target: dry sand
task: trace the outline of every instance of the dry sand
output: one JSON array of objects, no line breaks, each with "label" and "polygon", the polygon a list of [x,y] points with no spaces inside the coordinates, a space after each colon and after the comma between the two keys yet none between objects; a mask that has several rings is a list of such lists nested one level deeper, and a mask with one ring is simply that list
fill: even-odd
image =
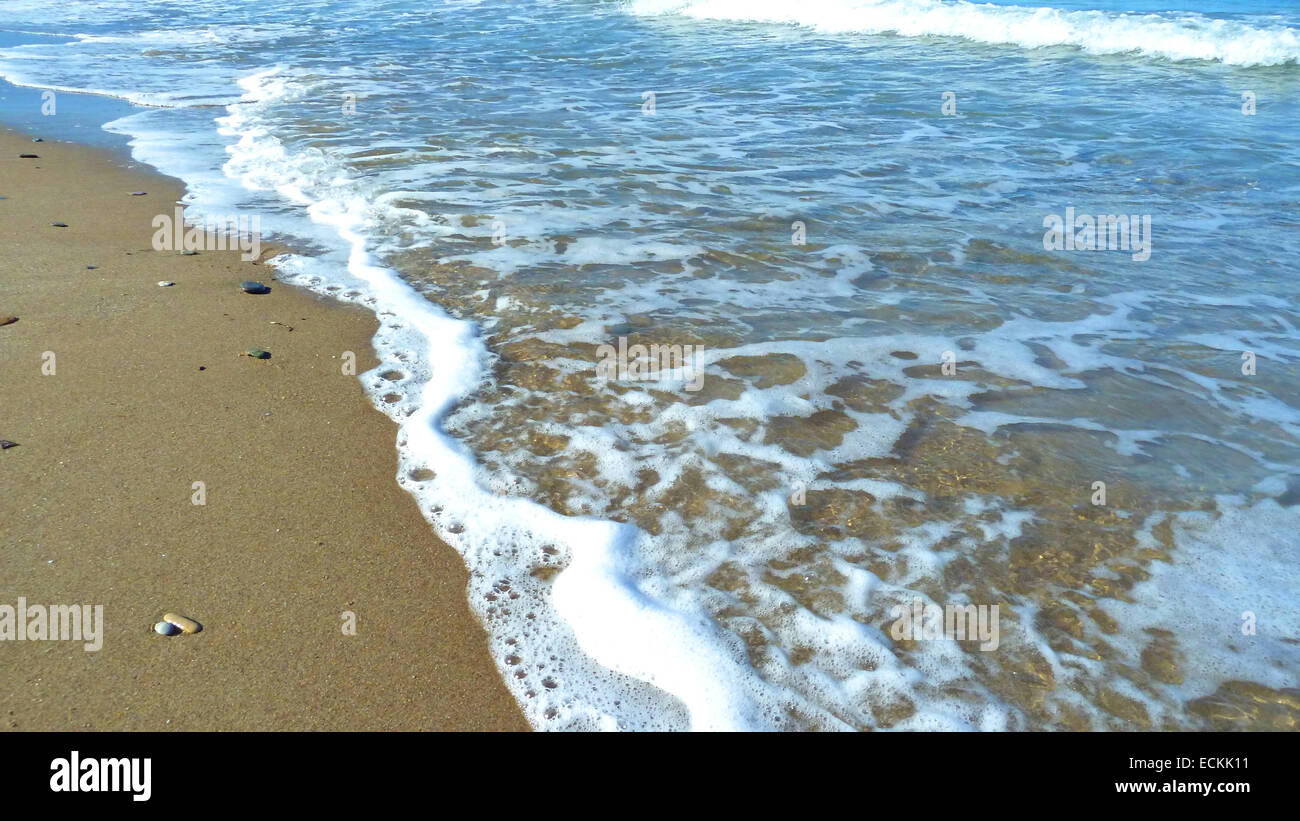
[{"label": "dry sand", "polygon": [[[342,374],[341,354],[353,350],[359,371],[372,367],[373,316],[272,281],[273,269],[222,251],[189,256],[151,250],[152,218],[172,213],[180,184],[101,151],[0,133],[0,315],[18,315],[20,321],[0,327],[0,437],[19,444],[0,452],[0,604],[98,604],[104,606],[103,648],[89,653],[76,641],[0,641],[0,728],[26,730],[528,729],[489,656],[484,630],[465,602],[467,572],[459,555],[435,537],[411,498],[396,485],[395,426],[368,403],[355,376]],[[199,634],[164,638],[151,630],[164,611],[178,611],[203,623]],[[268,296],[244,295],[236,287],[246,278],[272,285]],[[252,345],[272,351],[270,361],[238,355]],[[357,635],[343,635],[344,610],[357,616]],[[205,482],[206,505],[192,504],[193,482]],[[54,375],[42,374],[46,351],[54,353]]]}]

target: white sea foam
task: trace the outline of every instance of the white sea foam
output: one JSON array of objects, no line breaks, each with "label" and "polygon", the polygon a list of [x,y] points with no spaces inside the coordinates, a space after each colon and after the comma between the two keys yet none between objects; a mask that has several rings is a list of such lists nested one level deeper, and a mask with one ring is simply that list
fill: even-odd
[{"label": "white sea foam", "polygon": [[[1004,310],[995,296],[936,267],[932,283],[990,311],[977,333],[915,321],[929,297],[900,284],[905,271],[880,271],[882,287],[865,300],[859,278],[873,276],[873,251],[897,241],[895,226],[874,235],[824,231],[817,246],[770,278],[761,266],[711,266],[700,258],[736,247],[646,207],[712,195],[709,177],[677,173],[674,154],[720,162],[733,197],[754,194],[772,175],[816,170],[781,158],[770,168],[746,168],[736,145],[644,142],[627,158],[608,145],[588,145],[565,164],[608,168],[645,185],[642,203],[610,198],[603,180],[564,179],[565,208],[537,207],[551,185],[549,147],[498,134],[449,135],[433,149],[401,131],[401,112],[380,116],[387,132],[330,134],[334,126],[310,101],[336,100],[341,87],[378,101],[404,74],[367,79],[368,66],[273,69],[242,78],[242,100],[220,58],[189,62],[114,59],[142,48],[180,53],[213,45],[207,33],[186,29],[172,41],[163,34],[81,40],[86,62],[28,59],[9,51],[4,70],[74,89],[79,75],[93,76],[103,92],[166,105],[110,124],[131,137],[135,157],[185,180],[194,214],[257,208],[266,227],[315,253],[278,259],[279,278],[368,306],[382,322],[374,343],[381,365],[360,377],[375,404],[399,423],[400,482],[471,568],[469,599],[488,627],[494,658],[531,722],[542,728],[771,728],[795,712],[822,727],[873,726],[880,703],[910,702],[916,711],[893,727],[991,729],[1021,726],[1015,712],[982,687],[967,654],[942,641],[897,654],[878,627],[861,621],[923,589],[940,590],[954,544],[1009,543],[1035,516],[994,497],[966,497],[964,525],[935,518],[898,535],[898,575],[890,584],[843,556],[857,552],[790,528],[789,484],[926,502],[921,491],[885,479],[826,479],[833,465],[887,456],[908,425],[916,399],[969,409],[988,386],[976,379],[908,375],[948,351],[1030,394],[1083,395],[1098,373],[1118,374],[1190,396],[1230,417],[1300,430],[1295,409],[1233,378],[1238,348],[1259,353],[1264,374],[1295,360],[1292,324],[1279,317],[1273,330],[1172,332],[1181,344],[1226,352],[1229,371],[1169,360],[1157,368],[1132,346],[1160,336],[1159,319],[1192,305],[1285,311],[1288,302],[1265,294],[1198,296],[1190,290],[1162,303],[1151,293],[1078,286],[1065,313],[1051,297]],[[725,357],[796,356],[807,372],[794,383],[761,388],[747,381],[736,397],[658,407],[651,390],[628,389],[622,404],[656,410],[646,422],[571,425],[561,417],[536,419],[537,431],[568,438],[561,456],[591,455],[595,468],[575,482],[564,503],[586,516],[562,516],[530,501],[530,454],[519,447],[474,457],[455,435],[520,403],[556,398],[518,385],[494,405],[473,397],[489,393],[492,357],[474,331],[417,293],[383,263],[385,253],[436,245],[450,239],[440,262],[466,261],[496,274],[469,286],[488,329],[505,314],[539,310],[526,293],[494,287],[541,264],[563,278],[586,266],[612,266],[610,276],[590,281],[591,304],[554,303],[582,321],[546,331],[521,327],[516,337],[563,345],[606,341],[608,327],[635,313],[723,324],[734,315],[765,322],[786,314],[818,317],[789,334],[756,331],[729,349],[710,347],[702,362],[714,375]],[[885,0],[879,3],[812,2],[778,10],[775,4],[673,3],[672,9],[815,26],[823,30],[945,34],[1026,45],[1115,46],[1125,26],[1188,54],[1253,64],[1243,56],[1252,29],[1217,28],[1204,19],[1065,12]],[[1119,455],[1144,456],[1169,438],[1230,449],[1271,470],[1266,454],[1231,442],[1231,431],[1185,432],[1159,421],[1050,415],[1052,407],[1010,408],[952,416],[957,423],[996,436],[1017,425],[1066,425],[1113,441]],[[636,485],[643,470],[658,475],[649,497],[666,493],[692,469],[708,488],[754,502],[756,527],[737,540],[710,511],[690,520],[669,509],[655,536],[602,518],[620,514],[609,491]],[[846,612],[817,614],[776,584],[754,584],[755,605],[736,622],[724,623],[729,604],[708,578],[729,560],[759,569],[797,549],[815,552],[837,577]],[[838,406],[826,389],[847,376],[867,376],[902,388],[885,412],[844,411],[856,426],[836,445],[802,457],[762,437],[763,426]],[[1016,192],[997,180],[955,195],[949,181],[912,175],[908,198],[894,191],[871,201],[871,214],[957,213],[973,198],[1001,199]],[[1036,631],[1034,603],[1024,601],[1004,624],[1004,647],[1037,647],[1062,682],[1085,661],[1062,660]],[[718,454],[764,462],[777,488],[755,493],[712,461]],[[871,28],[853,9],[898,12],[906,5],[931,9],[917,30]],[[792,206],[780,198],[755,197],[726,205],[773,220],[783,241]],[[935,125],[915,125],[895,136],[918,152],[945,134]],[[738,636],[751,627],[762,632],[767,652],[749,660]],[[1165,582],[1193,590],[1200,572],[1218,572],[1201,561]],[[881,325],[873,310],[889,304],[913,330]],[[1264,510],[1265,537],[1291,525],[1290,516]],[[555,359],[546,364],[573,374],[591,369],[592,362]],[[1275,654],[1243,655],[1244,671],[1277,663]],[[506,223],[509,244],[486,242],[495,219]],[[563,570],[550,585],[529,571],[546,564]],[[1206,548],[1233,535],[1211,527],[1200,535]],[[1121,624],[1134,643],[1149,622],[1138,618]],[[722,421],[748,420],[759,435],[742,435]],[[212,103],[222,102],[221,133],[211,129]],[[1288,485],[1279,478],[1255,490],[1281,495]],[[1188,38],[1161,38],[1162,26],[1182,26]],[[967,267],[964,246],[949,247],[958,268]],[[759,131],[755,143],[779,141],[781,131]],[[1271,568],[1255,562],[1234,585]],[[682,429],[691,433],[679,446],[661,444]],[[806,663],[789,659],[794,648],[812,654]],[[412,478],[418,467],[435,471],[429,481]],[[698,220],[724,235],[729,223]]]},{"label": "white sea foam", "polygon": [[[1010,712],[991,698],[979,711],[936,692],[939,686],[969,675],[961,650],[946,642],[922,646],[905,665],[876,631],[845,616],[828,622],[801,610],[788,617],[781,634],[817,648],[820,673],[770,663],[757,676],[738,637],[709,620],[704,605],[708,588],[700,583],[727,555],[725,541],[681,551],[692,536],[672,515],[655,539],[631,525],[559,514],[523,498],[511,498],[440,425],[445,413],[484,382],[486,352],[472,325],[452,318],[376,261],[369,249],[368,228],[387,218],[377,197],[369,196],[340,164],[323,154],[288,150],[262,123],[260,110],[303,92],[284,72],[275,69],[242,79],[247,95],[219,122],[234,140],[225,172],[257,190],[269,188],[305,207],[314,222],[331,227],[348,248],[344,268],[301,257],[279,260],[282,279],[362,302],[386,320],[373,342],[382,364],[360,378],[377,405],[399,422],[400,483],[413,493],[440,534],[463,554],[471,569],[470,600],[488,626],[495,657],[529,718],[539,727],[766,729],[779,727],[789,704],[826,727],[846,726],[822,705],[859,705],[881,699],[916,699],[916,710],[901,728],[998,729],[1009,726]],[[748,389],[735,400],[716,400],[699,409],[676,404],[654,419],[653,429],[682,424],[697,432],[699,447],[749,455],[811,480],[815,466],[774,446],[749,443],[706,421],[724,416],[758,420],[816,409],[797,392],[832,382],[850,360],[868,360],[901,381],[903,364],[888,353],[899,348],[938,352],[957,345],[952,339],[894,335],[869,338],[753,344],[703,355],[705,367],[725,355],[794,354],[804,359],[814,376],[797,388]],[[934,522],[901,537],[910,574],[897,585],[883,585],[874,575],[836,559],[851,588],[884,604],[910,600],[913,585],[938,578],[944,563],[933,546],[953,532],[950,524]],[[599,474],[605,481],[631,482],[636,469],[653,466],[666,489],[695,462],[666,453],[640,453],[639,461],[613,447],[613,430],[571,431],[571,447],[600,455]],[[885,456],[907,425],[884,414],[852,413],[860,429],[814,464]],[[1026,350],[988,338],[967,354],[1008,373],[1064,388],[1076,384],[1034,363]],[[978,388],[972,383],[935,379],[910,389],[960,402]],[[539,583],[527,572],[550,548],[566,566],[551,586]],[[777,522],[786,515],[782,493],[761,499],[765,517]],[[684,715],[635,681],[674,695],[686,709]],[[883,496],[908,492],[882,483],[866,483]],[[433,469],[434,478],[417,482],[408,477],[417,468]],[[378,375],[395,368],[405,375],[395,383]],[[381,394],[396,390],[404,394],[398,402],[382,402]],[[1020,519],[995,527],[998,533],[1018,530]],[[783,596],[773,589],[766,604],[779,609]],[[930,694],[921,699],[916,689],[924,681]]]},{"label": "white sea foam", "polygon": [[1016,45],[1028,48],[1072,46],[1094,54],[1136,53],[1173,60],[1207,60],[1246,66],[1275,65],[1300,62],[1300,32],[1290,27],[1209,18],[1194,13],[1144,14],[974,3],[963,0],[804,0],[795,4],[776,0],[630,0],[631,11],[642,15],[677,14],[702,19],[794,24],[829,33],[894,34],[911,37],[956,37],[982,43]]},{"label": "white sea foam", "polygon": [[[202,69],[186,72],[184,82],[177,82],[151,65],[144,72],[138,60],[123,60],[124,55],[136,56],[154,49],[166,49],[181,53],[195,47],[212,48],[237,43],[242,47],[295,34],[294,27],[286,25],[226,25],[113,34],[66,34],[71,43],[42,40],[5,49],[0,67],[0,77],[17,86],[52,90],[56,92],[86,93],[123,99],[137,106],[169,108],[225,106],[239,96],[232,93],[233,77],[231,72],[206,65]],[[68,62],[62,57],[73,52],[77,59]]]},{"label": "white sea foam", "polygon": [[[221,121],[223,131],[237,138],[225,170],[252,188],[271,188],[306,207],[313,221],[332,227],[348,248],[346,276],[301,258],[279,261],[288,279],[330,293],[329,286],[356,287],[355,299],[379,313],[400,316],[400,323],[384,323],[374,341],[382,365],[361,378],[377,406],[388,411],[400,425],[398,441],[402,475],[421,467],[436,471],[428,482],[405,482],[442,535],[463,554],[472,571],[471,600],[489,626],[496,656],[527,715],[539,726],[671,728],[672,712],[656,714],[653,700],[610,673],[614,671],[654,685],[682,701],[694,729],[764,729],[778,712],[771,691],[745,672],[742,648],[727,640],[686,597],[670,601],[647,592],[638,582],[637,542],[645,536],[634,527],[596,519],[561,516],[534,502],[493,494],[468,451],[439,428],[442,415],[482,381],[484,349],[472,324],[454,319],[418,294],[393,271],[378,265],[367,249],[368,199],[350,193],[346,171],[319,154],[294,154],[259,124],[258,109],[294,93],[282,75],[274,70],[242,78],[247,94]],[[552,588],[530,582],[527,570],[550,547],[569,561]],[[408,401],[393,406],[376,398],[393,387],[375,374],[395,367],[403,370]],[[519,678],[503,658],[519,655],[539,673]],[[513,594],[524,599],[512,607],[499,603]]]},{"label": "white sea foam", "polygon": [[[1177,515],[1173,529],[1175,544],[1169,561],[1150,564],[1150,578],[1131,589],[1132,602],[1105,600],[1101,605],[1123,627],[1114,640],[1135,659],[1154,628],[1176,634],[1187,653],[1181,684],[1167,686],[1182,701],[1212,694],[1220,683],[1244,677],[1273,688],[1295,687],[1300,663],[1300,610],[1294,605],[1295,592],[1300,586],[1300,550],[1293,535],[1300,531],[1300,507],[1283,507],[1271,498],[1247,506],[1238,498],[1220,497],[1217,501],[1222,514],[1190,513]],[[1153,547],[1159,546],[1147,533],[1145,540]]]}]

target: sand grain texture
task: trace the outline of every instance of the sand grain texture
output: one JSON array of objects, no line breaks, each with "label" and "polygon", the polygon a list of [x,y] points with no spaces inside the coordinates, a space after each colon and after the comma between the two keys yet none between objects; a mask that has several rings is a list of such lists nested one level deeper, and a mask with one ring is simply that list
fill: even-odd
[{"label": "sand grain texture", "polygon": [[[0,452],[0,603],[102,604],[105,624],[103,649],[88,653],[76,642],[0,642],[0,728],[23,730],[193,730],[528,729],[491,660],[484,631],[465,603],[467,572],[459,555],[439,541],[396,481],[395,427],[366,401],[356,377],[342,374],[341,353],[355,351],[359,371],[373,367],[373,315],[273,282],[273,267],[240,261],[234,251],[189,255],[151,250],[152,217],[172,213],[180,184],[95,149],[0,132],[0,311],[20,320],[0,328],[0,437],[19,444]],[[201,622],[199,634],[163,638],[151,628],[169,610]],[[246,278],[264,281],[274,289],[261,297],[241,293],[237,284]],[[344,610],[357,613],[357,636],[342,634]],[[206,505],[191,504],[195,481],[206,483]],[[272,351],[269,361],[239,355],[252,346]],[[46,351],[55,353],[55,375],[41,374]]]}]

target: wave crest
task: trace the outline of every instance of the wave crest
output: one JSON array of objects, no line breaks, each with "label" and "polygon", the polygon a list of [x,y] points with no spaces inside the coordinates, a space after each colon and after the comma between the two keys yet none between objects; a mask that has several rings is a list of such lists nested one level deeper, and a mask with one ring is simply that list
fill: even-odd
[{"label": "wave crest", "polygon": [[1072,46],[1093,54],[1139,53],[1172,61],[1203,60],[1242,66],[1262,66],[1300,63],[1300,30],[1282,25],[1257,25],[1237,20],[1215,19],[1192,13],[1144,14],[1091,10],[1075,11],[1039,7],[994,5],[942,0],[801,0],[797,5],[780,0],[630,0],[629,9],[637,15],[679,14],[694,18],[795,24],[830,33],[896,34],[911,37],[935,36],[956,37],[982,43],[1027,47]]}]

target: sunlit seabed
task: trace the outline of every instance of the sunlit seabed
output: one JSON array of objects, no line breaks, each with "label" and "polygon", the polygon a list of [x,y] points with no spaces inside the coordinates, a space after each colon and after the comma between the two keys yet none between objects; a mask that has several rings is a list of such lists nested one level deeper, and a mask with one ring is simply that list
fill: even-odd
[{"label": "sunlit seabed", "polygon": [[[420,420],[430,376],[457,369],[483,345],[484,363],[440,422],[479,462],[474,477],[495,499],[531,499],[560,514],[627,522],[639,529],[618,560],[636,594],[686,618],[704,638],[675,656],[648,646],[591,645],[602,630],[557,617],[554,590],[581,549],[514,508],[490,509],[402,429],[400,478],[471,566],[471,599],[488,626],[495,658],[530,719],[540,727],[708,725],[700,692],[655,679],[690,708],[585,659],[628,671],[640,654],[661,667],[698,655],[704,670],[754,702],[746,727],[1293,729],[1300,714],[1296,534],[1300,528],[1300,354],[1294,296],[1298,201],[1295,21],[1271,6],[1229,25],[1193,20],[1173,39],[1167,22],[1090,15],[1027,31],[1008,41],[972,30],[964,38],[863,33],[836,4],[680,3],[666,16],[638,4],[480,2],[467,12],[436,4],[263,3],[257,25],[222,4],[198,2],[158,23],[130,3],[97,20],[47,20],[48,31],[94,31],[76,44],[0,54],[0,73],[18,81],[108,92],[162,108],[113,124],[134,137],[137,155],[188,181],[194,213],[249,209],[314,256],[281,262],[281,276],[376,308],[382,365],[362,379],[378,405],[400,420]],[[1046,251],[1041,220],[1070,206],[1083,213],[1152,215],[1153,254]],[[932,603],[999,605],[1001,644],[893,639],[891,610],[919,596]],[[599,345],[703,345],[701,385],[598,380]],[[377,287],[343,232],[432,301],[478,328],[473,343],[431,344],[411,334],[428,319]],[[1258,114],[1242,114],[1243,90],[1258,97]],[[941,113],[943,91],[955,93],[956,114]],[[609,632],[634,628],[608,612]]]}]

